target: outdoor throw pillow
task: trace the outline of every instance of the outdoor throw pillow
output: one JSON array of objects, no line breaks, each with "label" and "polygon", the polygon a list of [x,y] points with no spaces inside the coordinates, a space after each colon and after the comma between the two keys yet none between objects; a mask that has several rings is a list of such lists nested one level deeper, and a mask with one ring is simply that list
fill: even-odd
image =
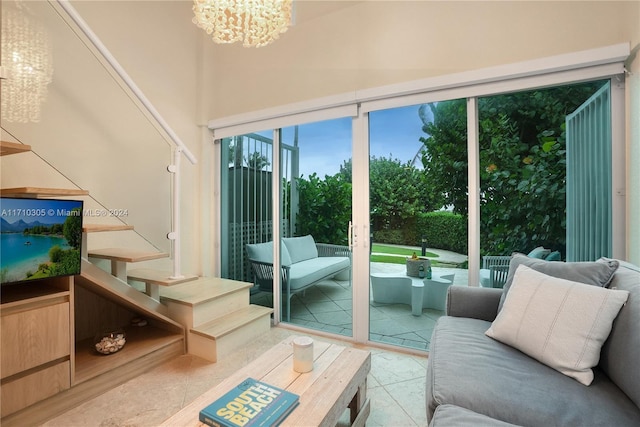
[{"label": "outdoor throw pillow", "polygon": [[548,255],[549,255],[551,251],[549,249],[545,249],[543,246],[539,246],[528,253],[527,256],[532,258],[543,259]]},{"label": "outdoor throw pillow", "polygon": [[521,264],[515,273],[511,289],[506,298],[503,308],[487,331],[486,335],[515,348],[544,364],[586,385],[590,385],[593,380],[593,368],[598,364],[602,345],[610,334],[613,322],[629,295],[628,291],[607,289],[549,276]]},{"label": "outdoor throw pillow", "polygon": [[498,309],[501,310],[512,283],[515,272],[520,265],[525,265],[539,272],[555,277],[601,287],[607,287],[619,265],[618,260],[606,259],[603,258],[594,262],[550,262],[543,260],[531,258],[524,254],[514,253],[511,258],[510,262],[508,275],[503,290]]},{"label": "outdoor throw pillow", "polygon": [[543,259],[546,261],[561,261],[561,253],[558,251],[553,251],[555,252],[551,252],[548,256]]}]

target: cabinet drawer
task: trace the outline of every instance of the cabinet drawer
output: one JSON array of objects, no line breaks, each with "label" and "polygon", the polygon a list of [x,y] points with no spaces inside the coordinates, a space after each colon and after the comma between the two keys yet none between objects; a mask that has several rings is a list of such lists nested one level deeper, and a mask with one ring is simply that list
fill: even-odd
[{"label": "cabinet drawer", "polygon": [[26,376],[2,384],[1,391],[1,416],[3,417],[46,398],[54,395],[62,391],[70,388],[70,361],[65,361],[38,371]]},{"label": "cabinet drawer", "polygon": [[1,363],[0,367],[3,379],[15,374],[70,355],[70,303],[66,301],[47,306],[6,314],[1,317]]}]

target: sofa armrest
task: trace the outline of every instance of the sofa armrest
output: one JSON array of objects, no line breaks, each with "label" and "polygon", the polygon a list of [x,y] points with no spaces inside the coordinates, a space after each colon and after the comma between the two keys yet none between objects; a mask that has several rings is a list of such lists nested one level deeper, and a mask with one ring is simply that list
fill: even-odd
[{"label": "sofa armrest", "polygon": [[[269,292],[273,292],[274,267],[273,263],[263,262],[249,259],[250,264],[254,275],[254,284],[259,286],[260,290]],[[290,273],[290,266],[283,265],[281,268],[281,277],[283,289],[288,289]]]},{"label": "sofa armrest", "polygon": [[450,316],[474,318],[489,321],[493,321],[497,315],[500,298],[503,292],[503,289],[486,288],[455,286],[450,286],[447,293],[446,314]]}]

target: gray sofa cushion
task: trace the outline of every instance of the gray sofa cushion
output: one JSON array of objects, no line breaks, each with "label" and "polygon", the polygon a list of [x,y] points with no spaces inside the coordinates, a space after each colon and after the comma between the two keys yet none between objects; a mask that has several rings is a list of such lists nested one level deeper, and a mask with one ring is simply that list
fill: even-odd
[{"label": "gray sofa cushion", "polygon": [[603,259],[593,262],[576,262],[568,263],[552,261],[546,261],[539,259],[531,258],[524,254],[514,253],[510,262],[508,275],[504,287],[504,291],[499,306],[499,310],[501,310],[518,266],[523,265],[527,266],[537,271],[554,277],[601,287],[607,287],[619,265],[618,260]]},{"label": "gray sofa cushion", "polygon": [[490,326],[490,322],[482,320],[444,316],[439,319],[433,333],[427,369],[427,415],[430,420],[437,406],[443,404],[453,404],[506,422],[524,426],[575,426],[598,425],[634,426],[640,425],[640,409],[598,368],[594,369],[595,381],[588,387],[538,362],[515,349],[487,337],[484,333]]},{"label": "gray sofa cushion", "polygon": [[319,257],[295,263],[291,265],[290,270],[290,278],[289,278],[291,290],[294,291],[303,288],[324,278],[330,276],[350,267],[350,260],[346,257]]},{"label": "gray sofa cushion", "polygon": [[611,288],[629,291],[629,297],[626,304],[622,308],[615,321],[608,339],[604,344],[601,354],[600,366],[607,374],[636,404],[640,407],[640,268],[622,261],[610,285]]},{"label": "gray sofa cushion", "polygon": [[489,427],[506,427],[515,426],[512,424],[503,422],[469,410],[458,406],[445,404],[438,406],[430,423],[429,422],[429,427],[461,427],[466,426]]}]

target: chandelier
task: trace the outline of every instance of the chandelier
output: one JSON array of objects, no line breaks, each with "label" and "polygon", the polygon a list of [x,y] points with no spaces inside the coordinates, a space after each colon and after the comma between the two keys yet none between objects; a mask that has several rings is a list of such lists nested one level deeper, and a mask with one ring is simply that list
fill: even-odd
[{"label": "chandelier", "polygon": [[22,2],[15,2],[15,7],[10,6],[10,2],[3,2],[2,10],[1,51],[1,63],[7,72],[6,78],[2,80],[1,89],[1,116],[3,120],[25,123],[39,121],[41,105],[47,98],[47,86],[51,83],[53,74],[51,49],[48,35],[44,26],[31,15]]},{"label": "chandelier", "polygon": [[216,43],[231,43],[242,41],[244,47],[261,47],[269,44],[279,38],[280,34],[286,32],[291,20],[292,0],[194,0],[193,10],[195,15],[193,22],[208,33]]}]

